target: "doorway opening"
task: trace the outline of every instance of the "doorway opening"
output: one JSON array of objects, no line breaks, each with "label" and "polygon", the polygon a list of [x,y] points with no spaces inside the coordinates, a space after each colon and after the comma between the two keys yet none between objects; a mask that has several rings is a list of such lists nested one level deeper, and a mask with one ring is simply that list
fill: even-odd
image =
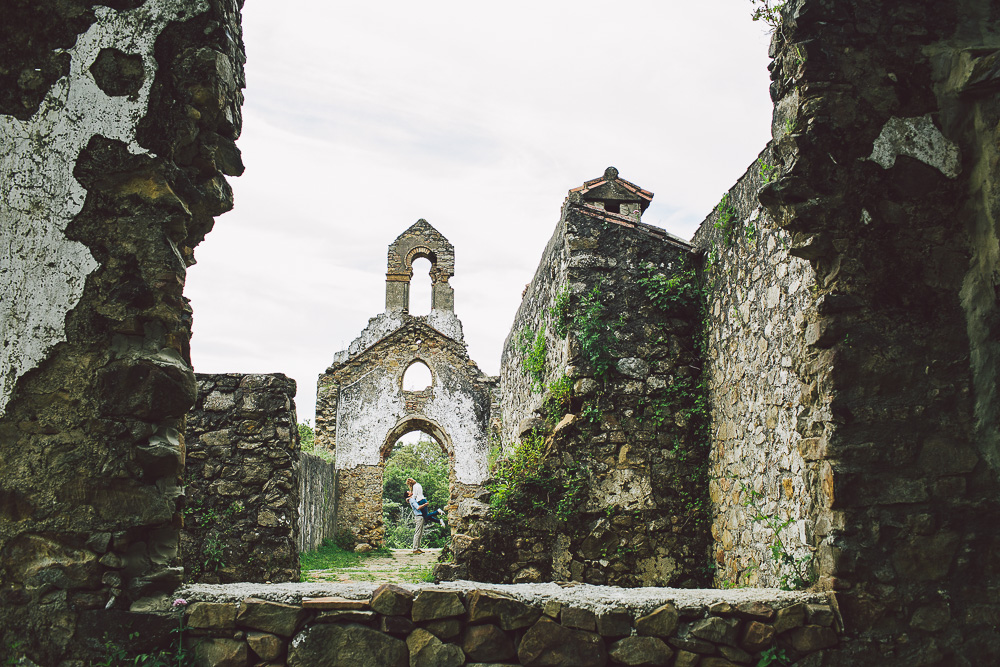
[{"label": "doorway opening", "polygon": [[[420,484],[431,509],[442,509],[449,501],[449,460],[442,444],[429,434],[418,430],[405,434],[395,442],[384,466],[382,500],[385,546],[394,549],[412,549],[416,518],[406,498],[407,478],[412,478]],[[446,525],[427,522],[424,528],[421,548],[442,548],[448,544],[450,533]]]}]

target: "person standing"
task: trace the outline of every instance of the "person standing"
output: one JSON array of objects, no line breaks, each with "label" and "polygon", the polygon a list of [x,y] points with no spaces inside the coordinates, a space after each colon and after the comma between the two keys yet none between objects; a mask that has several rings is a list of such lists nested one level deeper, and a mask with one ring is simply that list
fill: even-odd
[{"label": "person standing", "polygon": [[423,553],[420,546],[425,523],[425,517],[420,508],[420,503],[416,498],[413,492],[409,491],[406,495],[407,502],[411,507],[414,513],[415,529],[413,541],[413,553],[418,554]]}]

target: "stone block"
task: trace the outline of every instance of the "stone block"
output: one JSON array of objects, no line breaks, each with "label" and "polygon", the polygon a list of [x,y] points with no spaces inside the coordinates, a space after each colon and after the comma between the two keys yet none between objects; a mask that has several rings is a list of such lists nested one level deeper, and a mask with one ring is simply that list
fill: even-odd
[{"label": "stone block", "polygon": [[318,598],[303,598],[301,604],[302,608],[309,610],[369,610],[371,607],[368,600],[353,600],[337,597],[322,597]]},{"label": "stone block", "polygon": [[725,619],[717,617],[711,617],[692,623],[689,630],[690,634],[698,638],[717,644],[721,644],[736,645],[736,637],[739,625],[739,621],[735,619]]},{"label": "stone block", "polygon": [[959,543],[958,535],[953,532],[942,532],[931,535],[921,535],[913,536],[900,545],[893,555],[893,564],[899,575],[907,579],[926,581],[939,579],[948,574]]},{"label": "stone block", "polygon": [[828,627],[834,626],[835,616],[833,611],[829,605],[815,604],[806,604],[806,622],[811,625],[816,625]]},{"label": "stone block", "polygon": [[778,610],[773,625],[774,629],[777,634],[781,634],[792,629],[799,627],[805,624],[806,616],[806,608],[804,603],[797,603]]},{"label": "stone block", "polygon": [[463,615],[466,611],[464,604],[457,593],[448,591],[425,590],[419,592],[414,599],[411,611],[411,619],[416,622],[426,621]]},{"label": "stone block", "polygon": [[689,635],[684,637],[672,637],[667,640],[668,644],[675,648],[688,652],[704,655],[710,655],[715,653],[716,648],[713,643]]},{"label": "stone block", "polygon": [[241,627],[249,628],[286,637],[291,637],[305,619],[307,612],[300,607],[253,598],[249,598],[241,602],[236,620],[237,624]]},{"label": "stone block", "polygon": [[936,632],[945,628],[951,619],[950,611],[947,604],[942,603],[920,607],[916,610],[910,620],[910,625],[916,629],[928,632]]},{"label": "stone block", "polygon": [[768,604],[761,602],[744,602],[736,605],[736,612],[739,617],[749,619],[767,622],[775,618],[775,610]]},{"label": "stone block", "polygon": [[586,609],[571,607],[563,607],[560,614],[560,623],[564,626],[593,632],[596,628],[596,616],[594,612]]},{"label": "stone block", "polygon": [[608,654],[612,661],[616,664],[631,666],[664,666],[669,665],[674,652],[662,639],[650,636],[635,636],[621,639],[610,646]]},{"label": "stone block", "polygon": [[247,667],[249,658],[249,650],[246,642],[231,639],[215,638],[202,638],[196,644],[194,650],[197,663],[201,665],[209,665],[213,667]]},{"label": "stone block", "polygon": [[647,615],[636,619],[635,624],[637,634],[643,636],[671,637],[676,633],[679,620],[679,614],[674,604],[669,602]]},{"label": "stone block", "polygon": [[290,645],[287,663],[288,667],[408,667],[410,662],[407,644],[401,640],[360,625],[316,624],[303,630]]},{"label": "stone block", "polygon": [[469,623],[491,622],[496,623],[504,630],[508,631],[531,626],[541,615],[541,611],[503,594],[491,591],[477,590],[470,593],[468,597],[469,608],[467,616]]},{"label": "stone block", "polygon": [[422,627],[440,639],[445,640],[450,640],[460,635],[462,628],[462,623],[456,618],[448,618],[428,622]]},{"label": "stone block", "polygon": [[695,667],[699,662],[702,656],[697,653],[681,650],[677,652],[674,663],[674,667]]},{"label": "stone block", "polygon": [[770,646],[773,642],[776,635],[776,630],[774,626],[768,625],[759,621],[751,620],[745,626],[741,637],[740,644],[745,650],[754,653],[761,651]]},{"label": "stone block", "polygon": [[373,592],[370,602],[370,609],[387,616],[404,616],[409,614],[413,605],[414,593],[396,584],[382,584]]},{"label": "stone block", "polygon": [[517,655],[520,663],[526,667],[603,667],[607,661],[607,652],[603,641],[599,635],[565,627],[545,617],[541,619],[528,629],[518,646]]},{"label": "stone block", "polygon": [[461,667],[465,662],[465,656],[460,648],[453,644],[446,644],[431,633],[423,629],[418,628],[412,632],[406,640],[406,645],[409,652],[409,667]]},{"label": "stone block", "polygon": [[315,619],[316,623],[345,623],[349,622],[362,624],[366,624],[372,621],[375,617],[376,613],[370,610],[326,610],[318,613]]},{"label": "stone block", "polygon": [[723,658],[738,664],[750,664],[753,659],[750,653],[736,647],[723,645],[719,647],[719,651]]},{"label": "stone block", "polygon": [[623,608],[616,608],[603,612],[597,616],[597,630],[599,634],[605,637],[623,637],[631,634],[633,620],[631,614]]},{"label": "stone block", "polygon": [[280,638],[273,634],[251,631],[246,634],[247,643],[251,651],[263,661],[268,662],[280,661],[284,654],[286,646],[284,641]]},{"label": "stone block", "polygon": [[193,628],[226,630],[233,629],[235,625],[238,606],[232,603],[194,602],[187,607],[186,612],[187,617],[186,621],[187,625]]},{"label": "stone block", "polygon": [[461,646],[468,659],[475,661],[504,661],[514,658],[516,653],[512,638],[498,627],[492,624],[485,624],[467,627]]}]

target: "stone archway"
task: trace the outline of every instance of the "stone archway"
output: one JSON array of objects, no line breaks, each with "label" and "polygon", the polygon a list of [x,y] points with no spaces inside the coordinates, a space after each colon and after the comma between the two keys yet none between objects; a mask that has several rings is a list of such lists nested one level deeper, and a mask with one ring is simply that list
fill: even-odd
[{"label": "stone archway", "polygon": [[[382,486],[385,460],[400,436],[419,429],[434,437],[447,452],[449,463],[449,489],[452,505],[475,492],[487,476],[488,435],[496,379],[483,374],[468,355],[460,322],[453,311],[454,299],[448,280],[454,272],[454,251],[449,241],[422,219],[399,236],[389,247],[386,283],[386,311],[370,320],[368,326],[319,378],[317,396],[316,443],[335,452],[337,472],[336,522],[338,534],[350,533],[352,540],[376,545],[383,543]],[[427,316],[409,315],[409,281],[412,276],[412,261],[420,256],[431,260],[432,310]],[[407,390],[402,382],[408,368],[420,362],[430,371],[430,385],[418,390]]]}]

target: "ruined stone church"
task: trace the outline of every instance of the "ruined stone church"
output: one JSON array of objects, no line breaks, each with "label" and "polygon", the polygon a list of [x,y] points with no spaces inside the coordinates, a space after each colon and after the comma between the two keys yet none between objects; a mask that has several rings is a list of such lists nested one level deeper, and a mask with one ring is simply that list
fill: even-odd
[{"label": "ruined stone church", "polygon": [[[333,466],[299,452],[293,381],[279,374],[194,375],[189,359],[192,315],[182,289],[194,249],[233,202],[225,177],[243,172],[239,151],[244,55],[236,0],[130,0],[99,5],[48,1],[5,5],[0,63],[0,290],[0,658],[12,663],[76,667],[97,662],[110,641],[137,656],[166,648],[181,618],[201,664],[503,664],[826,665],[986,665],[1000,663],[1000,227],[1000,5],[990,1],[887,3],[864,0],[790,0],[771,44],[772,139],[687,242],[641,221],[652,193],[611,170],[570,190],[505,343],[499,381],[483,375],[468,357],[453,304],[454,248],[426,222],[415,223],[390,246],[384,311],[321,376],[320,441],[338,454]],[[380,468],[399,434],[428,431],[452,460],[452,558],[436,570],[444,585],[315,587],[300,583],[299,551],[351,524],[355,539],[379,541]],[[503,513],[490,504],[483,455],[494,429],[506,445],[532,438],[540,456],[530,477],[507,485]],[[433,310],[426,318],[407,313],[413,260],[432,261]],[[431,384],[413,392],[400,382],[413,363],[428,366]]]}]

